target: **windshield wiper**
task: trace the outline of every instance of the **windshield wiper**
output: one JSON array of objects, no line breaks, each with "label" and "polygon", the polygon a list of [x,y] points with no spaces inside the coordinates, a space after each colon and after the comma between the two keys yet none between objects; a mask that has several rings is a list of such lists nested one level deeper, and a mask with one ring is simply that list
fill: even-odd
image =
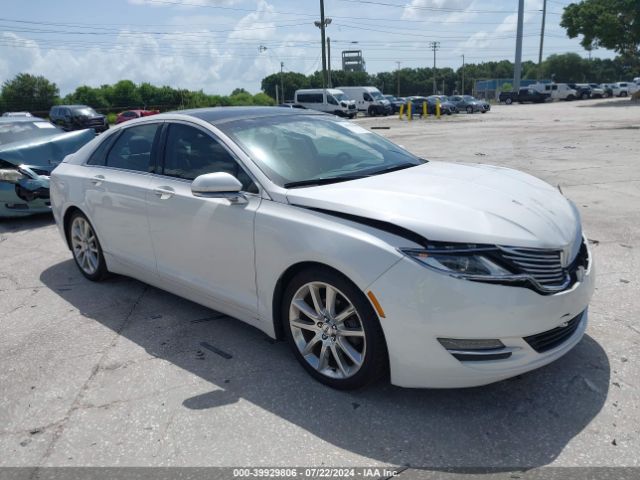
[{"label": "windshield wiper", "polygon": [[367,174],[366,176],[368,177],[377,175],[391,172],[405,169],[409,168],[420,165],[418,164],[408,163],[404,163],[402,164],[396,165],[375,171]]},{"label": "windshield wiper", "polygon": [[291,182],[284,184],[284,188],[291,188],[309,186],[324,185],[333,183],[337,183],[346,181],[360,179],[366,177],[370,175],[353,175],[351,176],[346,176],[332,177],[313,179],[298,181]]}]

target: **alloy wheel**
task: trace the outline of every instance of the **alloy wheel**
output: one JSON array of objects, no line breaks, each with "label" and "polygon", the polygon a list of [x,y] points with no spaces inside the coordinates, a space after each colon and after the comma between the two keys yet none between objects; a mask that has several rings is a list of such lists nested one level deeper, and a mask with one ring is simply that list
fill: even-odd
[{"label": "alloy wheel", "polygon": [[99,248],[96,235],[88,221],[83,216],[76,216],[73,220],[70,231],[71,244],[73,253],[79,267],[88,275],[93,275],[97,272],[100,265]]},{"label": "alloy wheel", "polygon": [[289,309],[289,323],[294,343],[302,357],[311,367],[324,376],[337,379],[343,379],[351,377],[357,373],[364,363],[366,352],[366,341],[365,332],[360,315],[350,299],[338,289],[326,283],[320,282],[309,282],[299,288],[292,298]]}]

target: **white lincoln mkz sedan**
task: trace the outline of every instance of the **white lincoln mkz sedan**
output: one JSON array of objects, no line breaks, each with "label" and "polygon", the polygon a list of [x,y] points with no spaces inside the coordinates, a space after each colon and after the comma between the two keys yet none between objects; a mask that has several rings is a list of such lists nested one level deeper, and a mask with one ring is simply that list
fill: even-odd
[{"label": "white lincoln mkz sedan", "polygon": [[128,122],[108,131],[65,159],[51,174],[51,202],[56,222],[83,276],[98,281],[109,272],[130,276],[247,322],[274,337],[286,338],[300,364],[316,379],[335,388],[358,388],[388,373],[393,384],[406,387],[466,387],[490,383],[540,367],[562,356],[579,342],[587,326],[587,310],[594,286],[593,262],[576,207],[557,190],[532,176],[502,168],[426,161],[354,123],[324,114],[290,109],[237,107],[193,110],[158,115]]}]

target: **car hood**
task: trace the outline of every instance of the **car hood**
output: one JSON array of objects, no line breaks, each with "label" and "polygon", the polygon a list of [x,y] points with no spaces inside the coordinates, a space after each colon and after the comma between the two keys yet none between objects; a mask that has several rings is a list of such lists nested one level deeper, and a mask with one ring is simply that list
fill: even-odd
[{"label": "car hood", "polygon": [[95,137],[95,132],[90,129],[70,132],[59,132],[48,136],[0,145],[0,159],[17,166],[22,165],[26,165],[32,167],[36,167],[41,170],[45,170],[49,172],[63,160],[65,156],[75,152],[82,146],[87,143]]},{"label": "car hood", "polygon": [[471,165],[430,162],[420,166],[362,179],[315,187],[291,189],[287,192],[287,199],[293,205],[341,213],[393,224],[416,233],[429,240],[453,242],[491,244],[539,248],[563,248],[572,244],[581,233],[579,213],[573,204],[552,186],[532,176],[510,169],[485,165]]}]

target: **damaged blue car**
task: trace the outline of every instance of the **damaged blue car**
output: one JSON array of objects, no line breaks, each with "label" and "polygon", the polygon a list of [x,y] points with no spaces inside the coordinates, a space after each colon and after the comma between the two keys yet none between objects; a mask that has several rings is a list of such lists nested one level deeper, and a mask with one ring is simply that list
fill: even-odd
[{"label": "damaged blue car", "polygon": [[52,170],[68,155],[76,151],[95,137],[95,130],[89,129],[67,133],[46,120],[34,117],[0,117],[0,217],[18,217],[50,211],[49,190],[49,176]]}]

